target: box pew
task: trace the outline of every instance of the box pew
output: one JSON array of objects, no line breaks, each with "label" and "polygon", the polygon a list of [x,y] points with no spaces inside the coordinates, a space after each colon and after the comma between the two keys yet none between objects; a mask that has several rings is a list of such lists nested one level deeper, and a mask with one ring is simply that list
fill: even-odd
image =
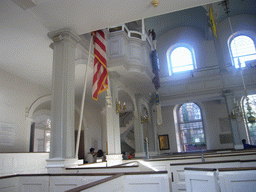
[{"label": "box pew", "polygon": [[185,176],[186,190],[189,192],[195,191],[200,192],[210,191],[213,192],[239,192],[243,191],[250,192],[254,192],[256,188],[256,167],[238,167],[234,168],[223,168],[215,169],[193,168],[185,168]]},{"label": "box pew", "polygon": [[232,161],[223,161],[203,162],[186,163],[170,164],[170,165],[168,173],[171,180],[171,184],[172,192],[186,191],[185,177],[185,173],[184,168],[200,168],[213,169],[224,168],[235,167],[239,167],[242,165],[241,164],[240,160],[236,160]]},{"label": "box pew", "polygon": [[172,164],[179,163],[196,162],[200,162],[207,161],[205,162],[232,160],[252,160],[256,159],[256,150],[227,150],[225,151],[212,151],[208,152],[208,151],[204,152],[190,153],[186,153],[171,155],[168,157],[162,158],[148,159],[144,160],[149,163],[149,165],[155,168],[155,170],[161,171],[168,170],[169,165]]},{"label": "box pew", "polygon": [[101,180],[82,186],[72,189],[66,192],[76,192],[80,191],[93,192],[98,192],[102,191],[103,192],[107,191],[112,192],[128,192],[133,191],[148,192],[169,191],[169,185],[167,172],[163,172],[151,172],[121,173],[115,175],[110,178],[108,178]]},{"label": "box pew", "polygon": [[49,159],[49,153],[0,153],[0,176],[10,175],[20,173],[46,173],[47,171],[46,166],[47,164],[46,159]]},{"label": "box pew", "polygon": [[80,186],[104,179],[116,175],[114,174],[104,174],[106,173],[98,174],[50,174],[46,173],[48,174],[20,174],[5,176],[0,177],[0,192],[10,191],[11,192],[26,192],[30,191],[36,192],[34,191],[47,192],[52,191],[57,192],[61,192]]},{"label": "box pew", "polygon": [[0,177],[0,191],[3,192],[7,191],[10,192],[26,192],[30,191],[51,192],[61,192],[69,190],[73,192],[80,191],[121,191],[119,192],[128,191],[126,192],[135,191],[157,191],[159,190],[164,191],[168,191],[169,187],[168,176],[167,171],[161,172],[157,172],[152,171],[148,172],[132,172],[114,173],[78,174],[80,173],[72,174],[21,174],[5,176]]},{"label": "box pew", "polygon": [[185,177],[186,191],[189,192],[197,191],[198,192],[204,192],[208,191],[213,192],[220,192],[220,188],[219,188],[217,172],[215,171],[218,169],[202,168],[185,168]]},{"label": "box pew", "polygon": [[243,191],[250,192],[255,192],[256,190],[256,167],[242,167],[238,168],[223,168],[218,170],[218,175],[220,188],[221,192],[239,192]]}]

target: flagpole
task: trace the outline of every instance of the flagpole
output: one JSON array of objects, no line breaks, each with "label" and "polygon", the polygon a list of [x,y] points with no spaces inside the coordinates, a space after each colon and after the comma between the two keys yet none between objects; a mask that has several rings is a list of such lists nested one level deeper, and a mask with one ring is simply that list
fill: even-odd
[{"label": "flagpole", "polygon": [[90,62],[91,50],[91,48],[93,36],[91,36],[89,48],[88,60],[86,69],[85,74],[84,88],[83,93],[82,101],[81,105],[80,118],[78,132],[76,145],[76,149],[75,158],[79,159],[78,158],[78,153],[80,140],[81,130],[83,116],[84,106],[85,99],[86,87],[88,74],[88,70]]}]

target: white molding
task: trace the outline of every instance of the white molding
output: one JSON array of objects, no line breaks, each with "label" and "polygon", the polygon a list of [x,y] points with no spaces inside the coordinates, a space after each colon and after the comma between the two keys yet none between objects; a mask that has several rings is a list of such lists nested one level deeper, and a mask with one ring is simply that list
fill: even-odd
[{"label": "white molding", "polygon": [[114,166],[120,164],[122,164],[122,154],[109,154],[111,155],[106,155],[107,163],[108,168],[110,166]]},{"label": "white molding", "polygon": [[136,158],[141,157],[145,157],[146,155],[146,153],[144,152],[138,152],[140,153],[135,153],[135,156]]},{"label": "white molding", "polygon": [[83,164],[83,160],[79,160],[75,158],[64,159],[62,158],[53,158],[51,159],[47,159],[46,162],[47,160],[47,165],[46,167],[48,172],[50,173],[54,172],[54,173],[62,171],[60,172],[62,172],[64,168],[72,167]]}]

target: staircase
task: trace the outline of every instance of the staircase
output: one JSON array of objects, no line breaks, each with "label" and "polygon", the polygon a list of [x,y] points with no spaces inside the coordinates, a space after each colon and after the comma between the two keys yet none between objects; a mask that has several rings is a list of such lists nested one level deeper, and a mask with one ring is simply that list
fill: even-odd
[{"label": "staircase", "polygon": [[135,148],[134,131],[133,132],[134,124],[134,119],[133,112],[125,112],[127,113],[122,113],[119,115],[120,123],[120,133],[121,143],[123,147],[122,148],[130,149],[128,151],[134,150]]}]

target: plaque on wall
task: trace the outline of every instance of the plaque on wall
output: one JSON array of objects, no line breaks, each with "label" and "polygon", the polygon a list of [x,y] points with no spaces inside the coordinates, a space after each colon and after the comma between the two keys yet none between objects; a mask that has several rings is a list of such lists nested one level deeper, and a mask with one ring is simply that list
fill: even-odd
[{"label": "plaque on wall", "polygon": [[221,133],[226,132],[230,132],[230,126],[228,117],[223,117],[225,118],[219,118],[220,128],[220,132],[223,132]]},{"label": "plaque on wall", "polygon": [[14,145],[15,137],[15,125],[14,123],[6,122],[0,122],[0,145],[2,145],[9,146]]},{"label": "plaque on wall", "polygon": [[220,141],[220,143],[223,144],[228,144],[233,143],[232,139],[232,135],[230,134],[221,134],[219,135]]}]

